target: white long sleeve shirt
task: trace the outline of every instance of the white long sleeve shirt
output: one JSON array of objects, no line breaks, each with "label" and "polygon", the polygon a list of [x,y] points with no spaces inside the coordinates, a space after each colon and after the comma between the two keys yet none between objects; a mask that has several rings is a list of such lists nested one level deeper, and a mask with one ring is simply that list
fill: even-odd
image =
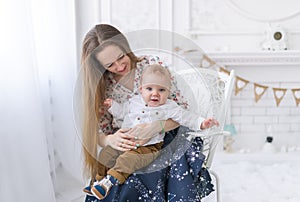
[{"label": "white long sleeve shirt", "polygon": [[[132,128],[139,124],[146,123],[150,123],[154,121],[171,119],[177,122],[181,125],[185,126],[193,130],[200,130],[201,123],[203,122],[204,118],[200,117],[200,116],[188,111],[177,105],[177,103],[169,99],[167,100],[166,104],[156,107],[149,107],[144,101],[140,95],[135,95],[127,102],[123,104],[120,104],[114,101],[109,111],[113,116],[116,125],[120,128]],[[164,134],[157,134],[148,142],[144,145],[148,145],[157,143],[162,142],[164,138]]]}]

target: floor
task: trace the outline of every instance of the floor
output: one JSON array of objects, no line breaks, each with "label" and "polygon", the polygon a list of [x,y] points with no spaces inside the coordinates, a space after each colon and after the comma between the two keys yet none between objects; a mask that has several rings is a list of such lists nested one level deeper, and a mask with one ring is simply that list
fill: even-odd
[{"label": "floor", "polygon": [[63,169],[59,169],[57,173],[56,179],[57,185],[55,188],[56,192],[56,202],[83,202],[85,196],[82,190],[83,186],[84,188],[84,183],[81,182],[75,179]]},{"label": "floor", "polygon": [[218,174],[220,181],[220,187],[221,201],[224,202],[300,202],[300,194],[299,190],[300,184],[300,151],[267,153],[260,151],[261,152],[245,153],[217,153],[214,159],[212,169]]}]

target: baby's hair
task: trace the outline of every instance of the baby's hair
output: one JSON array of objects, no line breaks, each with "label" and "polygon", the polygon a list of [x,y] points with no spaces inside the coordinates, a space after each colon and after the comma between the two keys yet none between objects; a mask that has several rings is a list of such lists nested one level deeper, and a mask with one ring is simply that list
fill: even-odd
[{"label": "baby's hair", "polygon": [[166,84],[169,89],[171,88],[171,75],[168,69],[167,68],[162,66],[162,65],[157,64],[153,64],[145,67],[142,73],[141,78],[141,84],[142,84],[144,76],[147,75],[153,74],[156,75],[163,77],[165,77],[167,82]]}]

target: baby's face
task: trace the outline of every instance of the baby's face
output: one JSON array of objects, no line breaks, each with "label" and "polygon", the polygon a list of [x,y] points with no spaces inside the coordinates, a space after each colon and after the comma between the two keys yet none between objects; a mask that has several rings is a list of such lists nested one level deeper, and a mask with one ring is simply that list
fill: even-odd
[{"label": "baby's face", "polygon": [[165,104],[168,98],[169,94],[169,88],[167,79],[164,77],[158,76],[154,74],[146,75],[143,79],[142,86],[140,87],[140,91],[143,99],[148,106],[153,107],[157,107],[162,105]]}]

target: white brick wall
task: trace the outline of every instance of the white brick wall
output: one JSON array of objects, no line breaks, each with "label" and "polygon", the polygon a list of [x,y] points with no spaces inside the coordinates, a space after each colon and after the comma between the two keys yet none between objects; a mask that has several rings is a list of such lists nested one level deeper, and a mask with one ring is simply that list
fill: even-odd
[{"label": "white brick wall", "polygon": [[[289,89],[279,106],[277,108],[272,89],[269,88],[259,101],[255,104],[254,95],[254,89],[253,82],[269,86],[270,87],[295,88],[300,88],[300,76],[299,77],[298,81],[292,80],[291,82],[288,71],[282,76],[280,80],[284,77],[286,78],[286,82],[277,82],[277,75],[271,72],[276,72],[276,68],[274,70],[270,67],[264,67],[259,71],[256,70],[256,74],[264,74],[267,78],[268,82],[260,81],[255,79],[255,73],[249,74],[251,71],[251,67],[239,69],[239,67],[226,67],[229,69],[236,69],[237,75],[250,81],[250,83],[237,95],[232,94],[231,105],[231,121],[236,127],[238,133],[235,137],[235,141],[234,146],[238,149],[244,149],[257,150],[261,148],[265,141],[266,136],[270,135],[274,137],[274,143],[279,151],[282,146],[291,147],[300,146],[300,105],[298,108],[291,92]],[[298,69],[300,75],[300,67],[294,67]],[[279,68],[285,68],[283,67],[276,67]],[[274,80],[271,82],[268,80]]]}]

